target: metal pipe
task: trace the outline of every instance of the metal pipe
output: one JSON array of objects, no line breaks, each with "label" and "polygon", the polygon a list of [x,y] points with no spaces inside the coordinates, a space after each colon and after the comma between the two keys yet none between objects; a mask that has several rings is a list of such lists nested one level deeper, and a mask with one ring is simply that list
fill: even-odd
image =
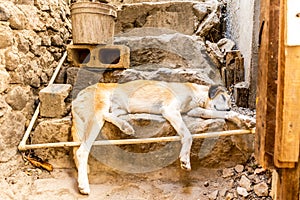
[{"label": "metal pipe", "polygon": [[[133,144],[152,143],[163,142],[180,141],[182,137],[178,136],[167,136],[169,137],[148,138],[129,139],[109,140],[102,140],[96,141],[92,144],[98,146],[111,145],[118,145]],[[248,130],[232,130],[216,132],[210,132],[206,133],[194,134],[192,135],[193,139],[197,139],[210,138],[216,137],[233,136],[247,134],[253,134],[255,133],[255,129],[252,129]],[[23,151],[31,149],[48,148],[69,147],[77,147],[81,145],[81,142],[60,142],[56,143],[52,143],[34,144],[19,146],[19,150]]]},{"label": "metal pipe", "polygon": [[[40,107],[40,103],[39,103],[30,122],[20,143],[19,144],[18,148],[21,152],[22,150],[26,146],[26,142],[31,132],[35,122],[39,114]],[[67,56],[67,51],[65,51],[56,68],[50,80],[48,85],[49,85],[53,84],[59,72],[61,67]]]},{"label": "metal pipe", "polygon": [[48,84],[48,85],[53,84],[59,72],[61,67],[65,60],[67,56],[67,51],[65,51],[56,68]]}]

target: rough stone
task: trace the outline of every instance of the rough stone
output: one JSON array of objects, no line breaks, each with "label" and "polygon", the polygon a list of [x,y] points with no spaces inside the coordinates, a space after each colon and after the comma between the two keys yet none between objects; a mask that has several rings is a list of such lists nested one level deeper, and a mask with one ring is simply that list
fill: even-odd
[{"label": "rough stone", "polygon": [[234,172],[232,168],[226,168],[224,169],[223,169],[222,175],[223,173],[222,177],[224,178],[226,178],[230,177],[234,175]]},{"label": "rough stone", "polygon": [[226,38],[222,38],[217,43],[209,42],[211,41],[206,41],[206,45],[208,54],[212,60],[218,67],[222,67],[225,62],[225,58],[226,52],[230,51],[235,45],[235,43],[231,40]]},{"label": "rough stone", "polygon": [[[35,2],[34,0],[34,5],[39,9],[43,11],[50,11],[50,7],[51,5],[54,6],[55,4],[52,5],[53,2],[54,4],[54,1],[48,1],[36,0]],[[57,0],[56,3],[57,5]]]},{"label": "rough stone", "polygon": [[[116,33],[123,32],[128,29],[142,27],[150,27],[165,28],[172,29],[185,34],[192,35],[197,26],[197,16],[192,12],[194,3],[192,2],[160,2],[158,3],[143,3],[129,4],[123,5],[118,14],[118,18],[116,24]],[[134,11],[139,10],[139,13]]]},{"label": "rough stone", "polygon": [[1,142],[0,151],[0,162],[6,162],[10,160],[13,156],[17,154],[17,146],[23,135],[25,129],[25,125],[26,119],[22,113],[18,111],[14,112],[10,112],[2,117],[1,119],[0,117],[0,123],[2,123],[2,125],[0,131],[0,144]]},{"label": "rough stone", "polygon": [[234,168],[237,173],[239,173],[243,172],[244,168],[244,166],[240,164],[238,165],[236,165],[235,168]]},{"label": "rough stone", "polygon": [[219,191],[220,198],[221,197],[225,197],[227,193],[227,189],[225,188],[223,188],[223,189]]},{"label": "rough stone", "polygon": [[235,42],[234,41],[227,38],[224,38],[220,39],[217,43],[218,47],[222,53],[225,53],[231,50],[232,50],[235,45]]},{"label": "rough stone", "polygon": [[165,34],[158,36],[147,36],[143,30],[143,28],[139,29],[139,34],[145,36],[138,36],[136,29],[134,33],[135,36],[130,37],[128,34],[123,37],[115,37],[115,44],[122,44],[128,46],[131,50],[131,68],[135,69],[151,71],[158,70],[164,66],[166,68],[175,69],[180,68],[185,69],[188,73],[188,70],[193,69],[202,70],[203,82],[212,83],[221,83],[220,75],[218,69],[213,64],[206,53],[204,44],[198,41],[196,37],[189,36],[178,33],[172,34]]},{"label": "rough stone", "polygon": [[1,69],[1,66],[0,69],[0,94],[6,90],[9,86],[10,76],[8,72],[4,69]]},{"label": "rough stone", "polygon": [[29,5],[19,5],[19,8],[24,14],[27,19],[27,23],[26,24],[25,29],[30,30],[38,31],[38,32],[42,31],[46,31],[46,25],[40,20],[40,16],[39,15],[40,11],[37,8],[37,7]]},{"label": "rough stone", "polygon": [[51,44],[54,46],[59,46],[59,47],[63,46],[63,39],[58,35],[53,35],[55,36],[51,37]]},{"label": "rough stone", "polygon": [[249,194],[245,188],[241,187],[237,187],[237,192],[240,196],[247,197]]},{"label": "rough stone", "polygon": [[[76,80],[75,81],[75,83],[73,87],[72,94],[72,98],[76,98],[77,94],[83,89],[89,86],[97,83],[100,82],[100,81],[103,76],[103,72],[97,73],[95,73],[89,70],[82,68],[80,70],[76,71],[76,69],[71,70],[73,71],[67,70],[69,71],[67,75],[68,75],[68,82]],[[74,74],[76,76],[73,78]]]},{"label": "rough stone", "polygon": [[253,144],[254,139],[254,135],[248,134],[250,135],[246,135],[234,136],[231,138],[234,143],[239,150],[243,152],[246,152],[250,154],[253,153],[254,149],[254,142]]},{"label": "rough stone", "polygon": [[23,78],[24,73],[22,69],[18,69],[18,68],[14,71],[9,71],[10,77],[10,83],[13,84],[24,84],[24,76]]},{"label": "rough stone", "polygon": [[202,21],[207,14],[208,13],[208,9],[206,5],[205,7],[205,4],[198,3],[198,4],[193,5],[193,10],[195,15],[197,16],[199,21]]},{"label": "rough stone", "polygon": [[2,26],[0,23],[0,49],[10,47],[13,43],[13,35],[12,31],[9,27],[5,26]]},{"label": "rough stone", "polygon": [[234,197],[235,196],[231,193],[227,193],[225,199],[226,200],[232,200]]},{"label": "rough stone", "polygon": [[29,38],[28,36],[28,38],[30,42],[30,50],[34,55],[38,57],[42,55],[41,53],[41,49],[45,48],[46,47],[41,47],[41,38],[36,35],[35,32],[32,36],[31,34]]},{"label": "rough stone", "polygon": [[0,4],[0,21],[6,21],[10,18],[11,14],[10,14],[9,10],[5,4]]},{"label": "rough stone", "polygon": [[199,35],[200,37],[204,37],[209,34],[210,30],[214,27],[218,25],[220,23],[220,19],[219,17],[220,13],[216,10],[215,10],[209,14],[198,27],[197,32],[196,30],[196,35]]},{"label": "rough stone", "polygon": [[220,191],[216,190],[215,191],[209,194],[208,196],[209,200],[216,200],[219,194],[219,192]]},{"label": "rough stone", "polygon": [[32,139],[34,140],[32,141],[36,143],[55,142],[64,142],[68,141],[70,137],[71,123],[71,118],[69,117],[59,118],[48,119],[44,119],[40,121],[34,131]]},{"label": "rough stone", "polygon": [[209,42],[211,41],[206,41],[208,54],[209,54],[211,58],[217,66],[221,67],[223,62],[224,62],[224,56],[225,56],[218,47],[219,46],[215,43]]},{"label": "rough stone", "polygon": [[51,46],[51,36],[50,38],[48,34],[47,36],[47,32],[42,32],[38,35],[41,37],[41,45],[49,47]]},{"label": "rough stone", "polygon": [[[17,1],[1,1],[0,4],[0,96],[0,122],[1,126],[0,131],[1,154],[0,162],[5,162],[13,158],[17,150],[17,146],[24,132],[25,125],[25,121],[31,118],[34,110],[34,99],[36,99],[36,92],[41,89],[40,86],[48,82],[48,72],[51,75],[57,64],[53,55],[58,55],[66,49],[62,46],[55,49],[50,47],[51,43],[51,37],[57,34],[63,38],[63,44],[66,44],[70,34],[70,27],[67,23],[67,19],[70,14],[68,3],[62,0],[41,1],[25,0],[19,0]],[[49,9],[45,10],[33,4],[46,3]],[[64,19],[60,17],[60,12],[64,12]],[[46,24],[50,22],[54,24]]]},{"label": "rough stone", "polygon": [[5,67],[6,69],[11,71],[17,68],[18,65],[20,61],[19,56],[17,52],[11,50],[7,50],[5,53]]},{"label": "rough stone", "polygon": [[27,79],[26,83],[27,81],[27,85],[28,84],[33,87],[36,88],[40,87],[41,82],[39,77],[38,76],[35,72],[36,71],[30,70],[26,72],[24,76],[25,79]]},{"label": "rough stone", "polygon": [[56,62],[54,62],[55,58],[54,60],[54,55],[49,52],[45,47],[41,47],[40,50],[40,54],[42,55],[39,60],[39,63],[41,67],[39,68],[42,68],[44,70],[49,68],[53,66],[52,65],[53,63],[56,67]]},{"label": "rough stone", "polygon": [[[71,125],[71,117],[65,117],[60,119],[53,118],[55,119],[44,119],[39,122],[32,135],[32,142],[37,144],[40,143],[46,143],[65,142],[69,141],[70,137]],[[42,157],[55,165],[55,167],[70,167],[71,164],[69,159],[70,159],[68,155],[70,154],[70,148],[46,148],[42,149],[35,150],[35,154],[42,156]]]},{"label": "rough stone", "polygon": [[41,116],[48,117],[61,117],[65,115],[68,111],[68,109],[66,105],[65,100],[68,96],[71,90],[72,86],[68,84],[51,84],[39,92],[39,98],[41,103],[40,112]]},{"label": "rough stone", "polygon": [[254,191],[256,195],[260,197],[267,196],[268,196],[268,185],[264,182],[260,182],[262,183],[259,183],[255,185],[254,186]]},{"label": "rough stone", "polygon": [[30,42],[25,38],[25,34],[22,34],[22,32],[18,32],[16,33],[15,33],[14,37],[18,45],[17,45],[19,52],[21,52],[25,54],[28,53],[30,45]]},{"label": "rough stone", "polygon": [[10,27],[13,29],[17,30],[21,30],[25,28],[27,22],[27,18],[26,17],[22,11],[16,7],[14,6],[11,12],[13,12],[13,13],[9,19]]},{"label": "rough stone", "polygon": [[[149,71],[130,69],[122,71],[117,71],[113,73],[114,78],[115,77],[119,77],[118,82],[120,83],[125,82],[142,79],[147,80],[158,80],[162,81],[183,82],[191,82],[199,84],[206,85],[214,84],[215,82],[207,78],[207,76],[203,74],[203,70],[193,69],[185,70],[187,69],[175,69],[163,68],[163,67],[156,70]],[[145,66],[140,66],[141,68]],[[153,67],[153,65],[150,66]],[[147,66],[144,67],[147,68]]]},{"label": "rough stone", "polygon": [[243,174],[239,182],[239,185],[247,190],[248,192],[252,190],[251,185],[252,184],[250,180],[244,175]]},{"label": "rough stone", "polygon": [[67,67],[69,68],[65,69],[67,76],[67,84],[70,84],[74,86],[75,85],[75,81],[77,74],[79,70],[79,68],[75,67]]},{"label": "rough stone", "polygon": [[23,88],[20,86],[16,86],[18,87],[15,87],[8,92],[6,98],[6,102],[15,110],[22,110],[26,105],[29,99],[29,94],[30,90],[28,87],[24,88],[23,86]]},{"label": "rough stone", "polygon": [[254,174],[260,174],[266,171],[266,169],[262,168],[257,168],[254,170]]},{"label": "rough stone", "polygon": [[2,117],[9,112],[11,112],[11,108],[9,106],[6,102],[3,96],[1,97],[0,98],[0,118]]},{"label": "rough stone", "polygon": [[42,72],[41,76],[40,77],[42,85],[43,84],[49,83],[48,82],[48,77],[46,73]]}]

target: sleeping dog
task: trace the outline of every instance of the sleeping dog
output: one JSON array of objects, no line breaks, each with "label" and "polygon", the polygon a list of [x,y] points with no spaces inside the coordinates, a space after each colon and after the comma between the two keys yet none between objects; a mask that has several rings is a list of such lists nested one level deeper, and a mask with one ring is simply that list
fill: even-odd
[{"label": "sleeping dog", "polygon": [[87,162],[89,153],[93,143],[106,120],[115,125],[126,134],[133,135],[134,131],[133,127],[126,121],[120,118],[119,116],[131,113],[139,113],[160,114],[170,123],[181,137],[182,146],[179,157],[182,169],[191,170],[190,159],[190,153],[192,142],[192,136],[182,119],[181,114],[186,114],[190,116],[206,118],[219,118],[228,119],[240,124],[238,114],[230,110],[230,97],[223,86],[207,86],[190,83],[182,83],[142,80],[138,80],[121,84],[115,83],[99,83],[86,88],[80,92],[72,103],[72,111],[73,119],[72,134],[74,141],[82,141],[80,147],[74,149],[74,156],[75,162],[78,169],[78,183],[79,191],[83,194],[89,194],[90,190],[87,172],[88,170]]}]

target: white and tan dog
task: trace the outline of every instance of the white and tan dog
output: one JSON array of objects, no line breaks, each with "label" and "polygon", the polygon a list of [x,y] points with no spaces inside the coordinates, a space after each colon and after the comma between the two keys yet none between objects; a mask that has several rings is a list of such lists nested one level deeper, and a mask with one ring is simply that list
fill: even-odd
[{"label": "white and tan dog", "polygon": [[223,86],[210,86],[199,85],[192,83],[177,83],[157,81],[141,80],[121,84],[113,83],[101,83],[88,87],[80,92],[77,97],[72,103],[72,110],[73,120],[72,133],[74,141],[82,141],[81,145],[75,154],[75,162],[78,168],[78,184],[79,189],[82,194],[89,194],[90,190],[87,172],[87,166],[88,156],[93,143],[102,127],[105,121],[110,122],[118,127],[125,133],[130,135],[134,134],[134,130],[128,122],[118,117],[121,115],[132,113],[140,113],[161,114],[174,128],[181,137],[182,146],[180,156],[181,167],[187,170],[191,170],[190,159],[190,153],[192,142],[192,137],[190,132],[183,121],[181,114],[185,114],[205,118],[218,118],[229,119],[238,123],[237,114],[230,110],[230,97]]}]

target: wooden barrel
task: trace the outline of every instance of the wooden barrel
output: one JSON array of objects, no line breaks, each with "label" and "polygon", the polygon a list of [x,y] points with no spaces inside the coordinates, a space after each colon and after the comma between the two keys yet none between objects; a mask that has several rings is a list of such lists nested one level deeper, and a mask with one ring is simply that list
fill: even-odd
[{"label": "wooden barrel", "polygon": [[115,7],[107,4],[96,2],[79,2],[72,4],[71,9],[72,30],[73,44],[112,44],[113,42],[114,31],[115,23],[115,18],[117,17],[117,13]]}]

